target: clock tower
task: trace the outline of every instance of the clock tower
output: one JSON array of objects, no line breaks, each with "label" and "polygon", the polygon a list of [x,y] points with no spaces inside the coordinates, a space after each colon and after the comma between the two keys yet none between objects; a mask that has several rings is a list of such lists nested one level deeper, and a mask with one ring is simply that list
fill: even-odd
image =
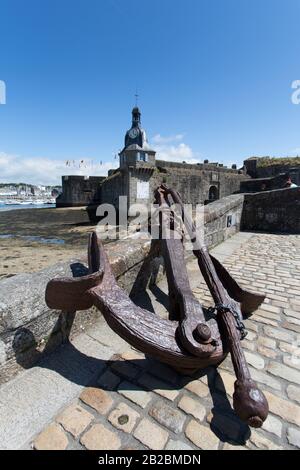
[{"label": "clock tower", "polygon": [[127,166],[137,167],[141,165],[145,167],[151,167],[155,166],[155,151],[151,149],[148,143],[146,134],[145,130],[141,126],[141,113],[139,107],[134,107],[132,110],[132,124],[130,129],[126,132],[125,137],[125,145],[123,149],[119,154],[120,160],[120,168]]}]

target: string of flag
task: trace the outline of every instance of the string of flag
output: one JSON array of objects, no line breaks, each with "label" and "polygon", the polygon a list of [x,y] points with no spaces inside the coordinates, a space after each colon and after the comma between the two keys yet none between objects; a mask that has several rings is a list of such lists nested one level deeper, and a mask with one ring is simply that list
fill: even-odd
[{"label": "string of flag", "polygon": [[[103,162],[101,159],[100,161],[88,160],[83,159],[81,160],[66,160],[65,162],[65,166],[71,168],[95,168],[103,166]],[[117,157],[117,154],[115,154],[114,158],[116,161]]]}]

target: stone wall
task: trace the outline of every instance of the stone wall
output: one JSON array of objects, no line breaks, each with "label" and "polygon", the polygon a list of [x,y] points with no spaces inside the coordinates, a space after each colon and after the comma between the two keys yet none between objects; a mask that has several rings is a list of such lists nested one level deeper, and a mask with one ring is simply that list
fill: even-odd
[{"label": "stone wall", "polygon": [[[248,175],[253,178],[269,178],[274,177],[280,174],[290,174],[294,182],[298,185],[300,185],[300,169],[299,158],[293,158],[287,159],[290,163],[284,163],[285,158],[279,159],[281,163],[280,164],[278,160],[275,164],[271,162],[277,159],[270,159],[269,164],[265,157],[253,157],[244,161],[244,166]],[[265,162],[262,165],[262,159]]]},{"label": "stone wall", "polygon": [[271,165],[266,167],[262,166],[263,167],[257,167],[256,173],[258,178],[274,177],[275,176],[281,174],[289,174],[297,185],[299,184],[300,186],[300,164],[299,166],[285,165],[281,164],[283,165]]},{"label": "stone wall", "polygon": [[128,193],[129,182],[128,171],[124,170],[117,170],[103,181],[101,185],[101,203],[105,203],[114,205],[117,209],[118,205],[118,197],[124,195],[125,197]]},{"label": "stone wall", "polygon": [[300,233],[300,186],[299,188],[285,189],[255,193],[256,194],[245,194],[244,205],[242,214],[241,225],[241,230],[249,230],[288,233]]},{"label": "stone wall", "polygon": [[56,207],[65,207],[86,206],[93,201],[100,201],[100,184],[106,177],[88,176],[80,176],[76,175],[72,176],[67,175],[62,177],[62,192],[56,199]]},{"label": "stone wall", "polygon": [[245,175],[237,170],[229,169],[215,165],[209,164],[202,164],[196,165],[184,164],[172,162],[168,162],[156,160],[157,170],[151,179],[151,190],[153,191],[157,186],[163,182],[177,190],[181,195],[184,203],[189,203],[194,205],[199,204],[203,204],[209,201],[210,188],[215,187],[217,191],[217,197],[222,198],[239,191],[241,182],[248,178]]},{"label": "stone wall", "polygon": [[[22,368],[31,366],[40,358],[42,353],[49,353],[67,338],[69,331],[74,335],[95,321],[101,314],[94,308],[89,310],[76,313],[75,318],[73,314],[50,310],[45,303],[44,299],[47,282],[54,277],[76,277],[86,274],[86,255],[79,259],[73,259],[66,263],[59,263],[36,273],[18,275],[0,281],[0,382],[6,381]],[[162,260],[157,258],[147,263],[147,256],[150,246],[150,240],[143,240],[134,237],[133,239],[122,240],[106,244],[106,249],[115,275],[120,286],[133,295],[146,286],[149,279],[154,280],[159,272]],[[231,236],[239,230],[243,199],[242,195],[233,195],[204,207],[205,235],[206,244],[210,247],[216,245]],[[188,251],[186,257],[192,257],[192,252]]]},{"label": "stone wall", "polygon": [[240,186],[240,193],[257,192],[266,191],[278,189],[283,189],[286,183],[287,178],[285,173],[274,176],[275,177],[255,178],[241,181]]},{"label": "stone wall", "polygon": [[[130,177],[129,179],[130,183],[129,190],[129,197],[128,204],[144,204],[148,206],[153,202],[153,194],[154,190],[157,186],[156,185],[154,189],[153,178],[154,169],[148,166],[143,167],[138,166],[136,167],[129,167],[129,173]],[[144,197],[138,197],[138,184],[145,184],[149,190],[143,193]]]},{"label": "stone wall", "polygon": [[211,248],[221,243],[239,231],[240,231],[240,226],[243,208],[244,196],[239,194],[235,195],[231,195],[219,200],[204,207],[205,237],[205,242],[208,247]]},{"label": "stone wall", "polygon": [[[56,200],[57,207],[88,206],[91,219],[95,220],[95,206],[101,203],[113,204],[118,210],[118,196],[128,196],[128,204],[141,203],[151,204],[153,200],[153,191],[164,181],[170,186],[179,191],[185,203],[198,204],[204,204],[216,199],[222,198],[239,191],[241,182],[248,178],[241,170],[229,169],[223,165],[210,163],[193,165],[185,163],[168,162],[160,160],[154,161],[154,153],[150,162],[135,162],[131,165],[127,164],[116,170],[110,170],[107,177],[62,176],[62,193]],[[138,184],[149,182],[148,197],[138,197]]]}]

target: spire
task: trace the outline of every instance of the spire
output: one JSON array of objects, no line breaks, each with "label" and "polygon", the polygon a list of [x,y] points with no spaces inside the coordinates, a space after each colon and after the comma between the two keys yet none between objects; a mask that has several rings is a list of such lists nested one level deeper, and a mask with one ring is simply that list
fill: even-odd
[{"label": "spire", "polygon": [[132,125],[135,126],[139,126],[141,122],[141,113],[138,107],[137,106],[132,109]]},{"label": "spire", "polygon": [[135,105],[137,108],[138,104],[138,100],[139,96],[137,88],[136,87],[135,100]]}]

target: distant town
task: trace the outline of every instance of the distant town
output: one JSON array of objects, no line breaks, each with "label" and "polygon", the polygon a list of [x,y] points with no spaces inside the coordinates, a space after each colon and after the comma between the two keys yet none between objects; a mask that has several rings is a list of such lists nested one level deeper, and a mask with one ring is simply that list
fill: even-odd
[{"label": "distant town", "polygon": [[61,193],[61,186],[53,186],[35,185],[24,183],[0,183],[0,204],[7,205],[34,205],[51,204],[55,204],[56,197]]}]

